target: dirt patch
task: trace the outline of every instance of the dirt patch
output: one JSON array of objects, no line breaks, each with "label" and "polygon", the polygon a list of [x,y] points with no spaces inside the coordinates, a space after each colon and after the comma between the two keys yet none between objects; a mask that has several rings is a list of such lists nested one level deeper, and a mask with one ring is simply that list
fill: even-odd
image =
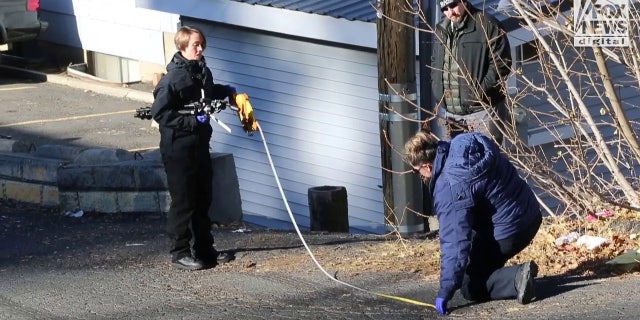
[{"label": "dirt patch", "polygon": [[[87,213],[81,218],[66,217],[55,209],[47,209],[36,206],[5,201],[0,201],[0,230],[6,238],[3,245],[7,257],[15,255],[39,256],[58,251],[66,254],[91,257],[86,263],[94,266],[117,261],[138,264],[155,264],[169,260],[164,216],[155,214],[113,214]],[[640,237],[636,234],[617,231],[611,227],[623,221],[637,221],[623,215],[609,219],[591,221],[571,219],[546,218],[532,244],[508,264],[531,260],[535,260],[540,267],[539,275],[575,275],[610,276],[617,273],[606,262],[628,250],[637,250],[640,246]],[[338,276],[351,276],[373,272],[413,273],[425,278],[438,279],[440,266],[440,252],[437,234],[424,234],[412,237],[400,237],[396,234],[378,235],[317,232],[304,232],[302,236],[320,265],[330,274]],[[254,226],[237,225],[213,228],[218,250],[232,250],[236,252],[236,262],[219,266],[219,272],[261,272],[289,270],[316,272],[317,267],[297,234],[293,231],[270,230]],[[606,244],[593,250],[589,250],[574,243],[559,245],[554,244],[557,238],[572,231],[603,237],[610,241]],[[36,252],[25,252],[22,248],[26,239],[39,242]],[[137,252],[134,257],[128,252],[136,248]],[[109,255],[92,253],[110,251]],[[135,247],[139,243],[145,247]]]},{"label": "dirt patch", "polygon": [[[533,260],[540,266],[540,276],[566,275],[607,277],[618,274],[618,270],[604,263],[627,251],[640,249],[640,237],[635,234],[618,231],[610,227],[630,219],[621,216],[617,219],[599,220],[592,221],[560,218],[546,218],[532,244],[506,264],[508,265]],[[361,273],[386,271],[415,273],[426,278],[438,278],[440,269],[440,249],[437,234],[423,235],[418,237],[402,238],[394,234],[384,235],[350,235],[326,233],[304,233],[304,237],[317,260],[329,273],[348,275],[356,275]],[[258,252],[240,249],[239,257],[251,262],[234,266],[238,268],[267,270],[302,269],[315,270],[316,266],[295,232],[287,232],[256,229],[251,237],[254,243],[268,244],[275,249]],[[556,239],[572,231],[605,238],[610,241],[592,251],[574,242],[556,246]],[[230,244],[226,241],[234,236],[225,232],[217,237],[224,247]],[[248,243],[238,240],[236,249]]]},{"label": "dirt patch", "polygon": [[[316,270],[317,266],[308,252],[312,253],[318,262],[328,273],[353,276],[361,273],[385,271],[392,272],[404,272],[417,273],[427,277],[439,274],[439,253],[438,242],[433,240],[405,239],[401,240],[396,238],[385,236],[369,236],[347,237],[340,239],[340,235],[334,234],[302,234],[308,243],[309,251],[303,245],[297,234],[293,233],[274,233],[262,229],[252,236],[253,240],[271,244],[278,243],[290,243],[289,247],[278,245],[278,249],[255,252],[239,248],[238,258],[245,260],[243,268],[256,268],[262,271],[301,270]],[[218,242],[227,242],[228,235],[221,235]],[[281,235],[285,239],[278,239]],[[247,260],[254,263],[246,263]]]}]

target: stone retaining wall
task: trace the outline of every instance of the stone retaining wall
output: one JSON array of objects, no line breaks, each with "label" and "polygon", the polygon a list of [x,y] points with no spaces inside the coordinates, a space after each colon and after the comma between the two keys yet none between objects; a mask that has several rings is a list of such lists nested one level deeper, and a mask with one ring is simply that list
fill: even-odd
[{"label": "stone retaining wall", "polygon": [[[87,212],[116,213],[129,212],[168,212],[171,200],[167,188],[166,175],[157,150],[140,155],[119,149],[107,149],[85,148],[57,145],[45,145],[37,148],[27,146],[22,143],[8,139],[0,139],[0,181],[2,198],[41,205],[47,207],[59,207],[62,212],[76,212],[80,210]],[[213,198],[210,215],[213,221],[220,223],[230,223],[242,220],[242,212],[239,185],[232,153],[211,153],[211,160],[214,168],[213,189]]]}]

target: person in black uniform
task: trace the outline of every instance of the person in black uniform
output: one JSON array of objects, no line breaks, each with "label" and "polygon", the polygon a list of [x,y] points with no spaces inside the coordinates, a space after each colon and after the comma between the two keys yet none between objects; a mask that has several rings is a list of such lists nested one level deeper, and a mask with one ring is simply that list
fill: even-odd
[{"label": "person in black uniform", "polygon": [[232,99],[236,89],[226,85],[214,84],[211,71],[206,65],[203,53],[206,46],[206,39],[201,31],[194,27],[184,26],[177,31],[174,41],[178,50],[167,66],[167,73],[160,81],[153,92],[155,100],[151,108],[152,117],[159,125],[160,135],[160,151],[165,169],[171,201],[167,224],[167,230],[171,240],[172,265],[178,268],[188,270],[197,270],[220,263],[229,261],[231,257],[228,253],[218,253],[213,246],[214,240],[210,231],[211,223],[208,213],[212,196],[212,181],[213,171],[210,158],[209,143],[212,133],[208,115],[196,115],[180,113],[181,109],[188,104],[203,99]]}]

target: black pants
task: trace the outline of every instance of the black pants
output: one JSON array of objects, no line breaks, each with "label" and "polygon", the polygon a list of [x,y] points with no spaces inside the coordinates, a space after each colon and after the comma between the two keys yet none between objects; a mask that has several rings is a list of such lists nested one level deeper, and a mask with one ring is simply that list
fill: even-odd
[{"label": "black pants", "polygon": [[162,154],[171,199],[171,203],[168,215],[167,231],[172,242],[170,251],[174,260],[190,255],[196,255],[200,252],[206,252],[211,249],[214,241],[210,231],[211,223],[208,213],[212,197],[212,166],[208,149],[200,148],[206,150],[199,150],[193,153],[181,154]]},{"label": "black pants", "polygon": [[529,245],[537,232],[543,219],[539,218],[528,228],[521,233],[509,238],[501,240],[495,240],[492,235],[488,236],[484,235],[475,234],[472,241],[472,247],[470,255],[470,260],[464,276],[461,291],[464,298],[471,301],[482,301],[504,299],[512,299],[517,297],[517,293],[515,283],[515,279],[520,265],[517,265],[505,267],[505,263]]}]

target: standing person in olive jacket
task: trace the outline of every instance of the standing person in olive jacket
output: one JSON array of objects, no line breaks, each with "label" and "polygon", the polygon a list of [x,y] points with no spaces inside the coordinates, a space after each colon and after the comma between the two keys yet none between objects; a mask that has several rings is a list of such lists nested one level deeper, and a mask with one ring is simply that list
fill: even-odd
[{"label": "standing person in olive jacket", "polygon": [[505,267],[506,262],[530,244],[542,222],[540,207],[533,192],[493,141],[480,133],[464,133],[454,137],[450,142],[438,141],[429,131],[419,131],[405,143],[405,157],[415,172],[425,179],[434,200],[433,208],[438,218],[441,255],[440,289],[435,304],[437,311],[446,315],[448,302],[459,288],[465,300],[480,301],[516,298],[522,304],[529,303],[535,296],[534,279],[537,274],[537,265],[532,261],[519,265]]},{"label": "standing person in olive jacket", "polygon": [[498,126],[500,121],[507,121],[509,113],[505,104],[505,80],[510,73],[511,55],[508,39],[503,27],[494,17],[474,7],[466,0],[438,0],[444,17],[435,29],[435,41],[432,55],[431,76],[433,95],[438,107],[438,114],[441,124],[446,124],[451,138],[465,127],[466,131],[478,131],[495,140],[498,144],[502,144],[503,136]]},{"label": "standing person in olive jacket", "polygon": [[160,150],[165,169],[171,201],[170,209],[168,215],[167,230],[171,240],[172,264],[177,268],[189,270],[198,270],[211,265],[228,261],[231,257],[226,253],[220,254],[213,247],[214,240],[210,230],[211,222],[208,213],[212,196],[212,179],[213,173],[209,150],[209,143],[212,133],[208,115],[198,115],[179,113],[184,106],[202,99],[223,99],[235,95],[235,88],[213,83],[211,70],[206,65],[203,53],[206,46],[206,39],[201,31],[192,27],[181,27],[177,32],[174,40],[178,51],[167,66],[167,73],[158,84],[153,93],[155,99],[151,109],[153,118],[160,126]]}]

